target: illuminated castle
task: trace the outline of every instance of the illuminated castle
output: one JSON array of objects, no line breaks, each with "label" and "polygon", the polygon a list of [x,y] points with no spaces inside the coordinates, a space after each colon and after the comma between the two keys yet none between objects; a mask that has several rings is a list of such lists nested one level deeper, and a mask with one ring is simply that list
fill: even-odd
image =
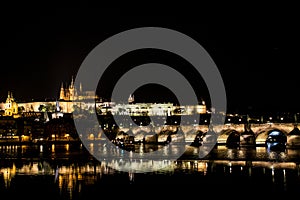
[{"label": "illuminated castle", "polygon": [[72,77],[70,85],[64,85],[62,82],[59,95],[59,100],[68,101],[80,100],[87,99],[94,99],[98,97],[96,96],[94,91],[83,91],[82,86],[82,85],[80,82],[79,90],[77,90],[74,84],[74,80],[73,77]]},{"label": "illuminated castle", "polygon": [[59,96],[57,100],[43,101],[16,102],[13,97],[11,92],[8,92],[8,96],[6,102],[0,103],[0,115],[17,117],[23,113],[42,112],[50,112],[54,113],[52,117],[55,118],[60,117],[62,113],[73,113],[74,109],[78,109],[90,111],[95,109],[95,101],[97,112],[104,114],[109,112],[113,114],[124,115],[142,116],[146,115],[153,116],[187,115],[207,113],[207,109],[204,101],[196,105],[175,105],[172,103],[137,103],[133,94],[129,95],[127,104],[110,101],[104,101],[95,94],[95,91],[84,91],[81,83],[80,82],[78,91],[75,86],[73,76],[70,83],[71,84],[61,84],[59,92]]}]

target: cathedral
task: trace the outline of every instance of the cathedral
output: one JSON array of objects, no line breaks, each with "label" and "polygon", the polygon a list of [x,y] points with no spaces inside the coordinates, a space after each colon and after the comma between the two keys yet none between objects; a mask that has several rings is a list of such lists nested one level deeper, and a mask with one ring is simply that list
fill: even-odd
[{"label": "cathedral", "polygon": [[96,95],[94,91],[83,90],[81,82],[79,85],[78,90],[75,86],[74,80],[72,76],[70,84],[63,84],[62,82],[59,92],[59,96],[56,100],[46,101],[41,101],[19,102],[17,103],[13,97],[12,92],[8,92],[6,102],[0,103],[0,116],[9,116],[18,117],[22,114],[37,112],[53,112],[53,118],[60,117],[64,113],[73,113],[74,109],[80,109],[90,111],[95,109],[95,101],[98,109],[103,113],[111,112],[112,114],[129,115],[142,115],[146,114],[150,116],[179,115],[203,114],[208,112],[204,101],[197,105],[186,105],[178,106],[171,103],[137,103],[133,94],[130,93],[127,104],[108,101],[104,101]]},{"label": "cathedral", "polygon": [[82,85],[80,82],[79,89],[78,91],[76,87],[75,88],[74,80],[72,76],[71,82],[69,85],[65,84],[65,86],[62,82],[60,89],[59,98],[60,101],[70,101],[88,99],[97,99],[97,96],[96,96],[94,91],[83,91],[82,86]]},{"label": "cathedral", "polygon": [[[63,82],[61,85],[59,97],[59,100],[70,101],[71,101],[75,100],[75,96],[77,96],[77,90],[75,88],[74,81],[73,76],[71,82],[69,86],[67,85],[66,84],[64,88]],[[81,86],[80,89],[81,91]]]}]

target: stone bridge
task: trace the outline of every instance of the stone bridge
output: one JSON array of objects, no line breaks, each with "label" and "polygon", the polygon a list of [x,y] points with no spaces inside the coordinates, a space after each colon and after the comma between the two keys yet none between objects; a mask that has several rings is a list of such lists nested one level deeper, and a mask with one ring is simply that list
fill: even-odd
[{"label": "stone bridge", "polygon": [[[169,133],[175,133],[179,130],[183,133],[185,142],[193,142],[198,134],[207,132],[209,128],[218,135],[217,142],[219,144],[226,144],[226,140],[227,140],[231,133],[240,134],[245,131],[245,124],[225,124],[221,125],[217,125],[209,127],[208,125],[167,125],[160,127],[155,127],[143,126],[131,128],[132,129],[126,128],[122,128],[119,130],[134,136],[136,140],[142,140],[147,136],[151,137],[155,134],[161,135],[159,137],[159,141],[166,141],[168,134],[161,134],[162,132]],[[269,133],[273,130],[278,130],[285,134],[288,138],[289,133],[296,127],[294,123],[261,123],[263,124],[257,123],[259,124],[249,124],[251,129],[255,135],[256,141],[255,141],[257,145],[265,144],[266,139]],[[180,135],[172,134],[173,140]],[[299,137],[299,144],[300,142],[300,135]]]}]

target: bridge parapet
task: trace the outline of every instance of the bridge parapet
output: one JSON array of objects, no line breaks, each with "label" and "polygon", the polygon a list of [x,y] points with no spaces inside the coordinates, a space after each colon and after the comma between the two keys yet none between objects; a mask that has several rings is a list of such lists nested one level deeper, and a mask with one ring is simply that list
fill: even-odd
[{"label": "bridge parapet", "polygon": [[[287,134],[293,130],[295,126],[294,123],[265,123],[261,124],[250,124],[251,130],[257,135],[263,132],[274,129],[278,129],[282,131]],[[216,132],[217,133],[221,133],[222,131],[230,129],[235,130],[241,134],[244,130],[244,124],[221,124],[223,125],[219,125],[211,126],[212,130]],[[191,132],[194,131],[196,135],[197,130],[198,131],[207,132],[210,126],[206,125],[181,125],[180,128],[182,132],[186,134]],[[157,127],[153,128],[153,131],[157,133],[164,130],[175,131],[177,126],[171,125],[167,125],[163,127]],[[137,128],[133,128],[133,132],[138,132],[140,131],[149,132],[151,131],[149,127],[135,127]],[[127,133],[128,129],[129,128],[120,128]]]},{"label": "bridge parapet", "polygon": [[[265,131],[274,129],[278,129],[282,131],[287,134],[294,129],[295,125],[294,123],[264,123],[262,124],[250,124],[251,130],[256,134],[258,134]],[[213,127],[213,130],[218,133],[219,133],[224,130],[232,129],[237,131],[241,134],[244,130],[244,124],[225,124],[223,125],[218,125]]]},{"label": "bridge parapet", "polygon": [[251,128],[254,133],[257,134],[261,133],[262,132],[274,129],[276,129],[280,130],[286,134],[287,134],[293,130],[295,126],[294,123],[265,123],[263,124],[251,124]]},{"label": "bridge parapet", "polygon": [[[217,125],[209,127],[208,125],[167,125],[160,127],[149,127],[145,126],[137,127],[131,129],[132,134],[136,137],[141,134],[158,134],[167,131],[175,133],[180,129],[184,135],[185,141],[188,142],[193,142],[197,136],[198,132],[206,133],[210,127],[218,136],[218,143],[225,144],[228,138],[231,133],[240,134],[245,131],[245,124],[223,124],[221,125]],[[259,145],[264,144],[268,135],[268,132],[272,130],[277,129],[281,131],[285,134],[288,134],[294,129],[295,125],[294,123],[260,123],[255,124],[250,124],[251,129],[256,136],[256,144]],[[130,130],[127,128],[123,128],[119,130],[122,131],[127,132]],[[175,134],[174,137],[180,137],[180,134]],[[299,139],[299,147],[300,145],[300,137]]]}]

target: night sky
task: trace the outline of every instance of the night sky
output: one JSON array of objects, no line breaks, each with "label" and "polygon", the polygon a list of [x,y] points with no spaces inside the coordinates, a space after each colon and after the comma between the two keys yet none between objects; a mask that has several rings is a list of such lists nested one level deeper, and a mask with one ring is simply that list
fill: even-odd
[{"label": "night sky", "polygon": [[[300,110],[299,83],[299,17],[293,12],[274,10],[270,12],[258,11],[244,12],[240,10],[229,15],[224,14],[216,17],[208,16],[204,17],[193,9],[182,12],[179,9],[175,10],[151,12],[121,9],[113,7],[105,8],[82,8],[38,9],[3,9],[0,14],[1,30],[1,66],[0,89],[0,101],[5,101],[8,91],[12,91],[16,100],[57,98],[61,82],[69,83],[72,75],[76,76],[76,72],[89,52],[102,41],[115,34],[128,29],[146,26],[155,26],[173,29],[181,32],[191,37],[200,43],[210,55],[220,70],[225,86],[229,111],[246,111],[250,110],[269,111],[291,111]],[[165,63],[174,68],[188,64],[173,55],[168,55],[158,51],[139,51],[119,59],[110,69],[112,73],[107,73],[106,81],[117,81],[118,77],[132,66],[152,61]],[[145,86],[136,97],[139,101],[152,101],[156,98],[159,102],[173,94],[167,89],[163,89],[155,95],[142,92],[152,89]],[[189,71],[182,71],[196,86],[196,90],[207,97],[207,91],[200,78],[191,77]],[[113,87],[113,83],[108,83],[104,81],[105,88],[102,96],[109,95],[109,90]]]}]

